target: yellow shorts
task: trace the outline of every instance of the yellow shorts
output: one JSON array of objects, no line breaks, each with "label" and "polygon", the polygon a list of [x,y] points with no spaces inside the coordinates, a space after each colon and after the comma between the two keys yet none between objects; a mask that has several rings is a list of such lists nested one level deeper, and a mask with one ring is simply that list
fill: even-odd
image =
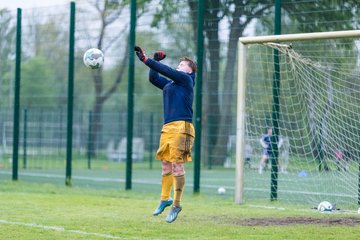
[{"label": "yellow shorts", "polygon": [[156,160],[165,160],[170,162],[181,163],[190,162],[192,161],[191,154],[195,134],[193,124],[185,121],[175,121],[165,124],[162,129],[160,139],[160,145],[156,155]]}]

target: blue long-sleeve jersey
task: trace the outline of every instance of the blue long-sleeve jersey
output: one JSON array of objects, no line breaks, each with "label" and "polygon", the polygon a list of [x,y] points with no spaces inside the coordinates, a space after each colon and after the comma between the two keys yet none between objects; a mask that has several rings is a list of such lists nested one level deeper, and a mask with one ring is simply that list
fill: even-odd
[{"label": "blue long-sleeve jersey", "polygon": [[163,98],[164,120],[164,124],[174,121],[185,120],[183,121],[192,122],[193,111],[192,107],[193,101],[193,96],[195,81],[195,73],[189,74],[172,68],[159,62],[152,59],[147,59],[146,65],[150,67],[149,77],[149,81],[154,85],[159,88],[163,90]]}]

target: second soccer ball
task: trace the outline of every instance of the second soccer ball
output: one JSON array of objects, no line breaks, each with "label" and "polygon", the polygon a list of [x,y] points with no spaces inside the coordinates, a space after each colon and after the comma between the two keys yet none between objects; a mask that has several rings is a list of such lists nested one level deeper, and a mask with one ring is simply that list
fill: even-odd
[{"label": "second soccer ball", "polygon": [[323,212],[331,212],[333,209],[333,207],[331,203],[327,201],[323,201],[319,203],[318,208],[317,206],[318,211]]},{"label": "second soccer ball", "polygon": [[218,190],[218,194],[220,195],[224,195],[226,193],[226,189],[223,187],[219,187]]}]

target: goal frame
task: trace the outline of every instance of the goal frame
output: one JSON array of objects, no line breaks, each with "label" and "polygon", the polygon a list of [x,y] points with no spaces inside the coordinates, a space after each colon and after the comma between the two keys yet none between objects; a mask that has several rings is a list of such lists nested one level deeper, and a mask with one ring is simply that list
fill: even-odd
[{"label": "goal frame", "polygon": [[237,115],[236,138],[236,157],[235,180],[235,203],[240,204],[244,203],[244,168],[245,146],[245,107],[246,79],[247,68],[246,65],[246,46],[252,44],[256,44],[270,42],[279,43],[287,41],[304,41],[325,39],[354,38],[360,37],[360,30],[348,30],[346,31],[316,32],[312,33],[287,34],[281,35],[253,36],[255,37],[241,37],[238,41],[238,74],[237,85],[238,83],[237,92]]}]

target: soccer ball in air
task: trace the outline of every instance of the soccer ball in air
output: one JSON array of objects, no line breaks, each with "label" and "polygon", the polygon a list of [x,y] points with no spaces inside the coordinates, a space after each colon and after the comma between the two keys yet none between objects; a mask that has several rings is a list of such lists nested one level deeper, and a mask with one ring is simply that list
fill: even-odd
[{"label": "soccer ball in air", "polygon": [[84,53],[83,60],[84,64],[88,67],[92,69],[96,69],[101,68],[104,62],[104,55],[102,51],[96,48],[90,48]]},{"label": "soccer ball in air", "polygon": [[226,189],[223,187],[219,187],[218,190],[218,194],[220,195],[224,195],[226,193]]},{"label": "soccer ball in air", "polygon": [[329,212],[333,210],[333,207],[331,203],[327,201],[323,201],[319,203],[318,208],[317,206],[318,211],[323,212]]}]

